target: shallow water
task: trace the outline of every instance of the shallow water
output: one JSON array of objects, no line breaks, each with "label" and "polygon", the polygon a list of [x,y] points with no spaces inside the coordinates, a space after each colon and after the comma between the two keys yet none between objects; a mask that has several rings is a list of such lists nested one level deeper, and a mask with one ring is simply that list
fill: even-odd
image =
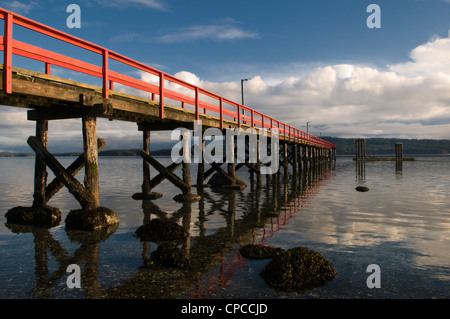
[{"label": "shallow water", "polygon": [[[220,191],[207,188],[192,188],[203,196],[200,202],[182,205],[172,200],[180,191],[166,180],[154,190],[165,195],[154,201],[135,201],[130,196],[139,191],[142,181],[142,159],[127,157],[100,157],[100,176],[101,204],[116,211],[120,219],[118,227],[107,232],[71,232],[64,229],[64,218],[70,210],[79,208],[79,204],[64,188],[48,203],[63,212],[61,225],[48,229],[7,225],[4,215],[11,207],[32,205],[34,158],[0,158],[0,298],[277,298],[450,298],[450,209],[448,203],[450,188],[450,157],[416,157],[415,162],[403,162],[400,168],[395,162],[371,162],[357,164],[347,157],[339,157],[334,165],[285,176],[282,169],[277,176],[263,176],[261,184],[243,168],[236,174],[248,184],[243,191]],[[278,292],[266,285],[260,273],[269,260],[247,260],[238,253],[239,247],[248,243],[263,243],[284,248],[304,246],[323,254],[339,272],[333,281],[320,288],[300,293]],[[191,268],[184,270],[148,267],[150,255],[157,247],[156,243],[142,242],[133,235],[138,227],[153,218],[170,218],[189,230],[190,236],[178,247],[191,261]],[[81,266],[81,289],[68,289],[66,281],[69,275],[65,269],[70,263]],[[370,274],[366,268],[372,264],[379,264],[381,288],[368,288],[366,281]],[[60,157],[61,164],[68,166],[74,159],[69,157]],[[355,191],[355,186],[366,185],[370,190],[364,193]],[[170,158],[159,158],[168,166]],[[194,166],[191,175],[196,176]],[[49,180],[54,178],[49,171]]]}]

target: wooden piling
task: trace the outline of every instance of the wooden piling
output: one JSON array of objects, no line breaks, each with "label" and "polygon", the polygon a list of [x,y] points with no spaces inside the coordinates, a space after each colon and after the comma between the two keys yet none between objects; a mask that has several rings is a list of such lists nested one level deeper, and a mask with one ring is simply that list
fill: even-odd
[{"label": "wooden piling", "polygon": [[94,209],[100,207],[99,192],[99,176],[98,159],[97,136],[97,123],[95,117],[86,116],[82,118],[83,134],[83,140],[85,163],[85,173],[84,184],[86,189],[92,196],[92,201],[89,205],[89,209]]},{"label": "wooden piling", "polygon": [[395,147],[395,157],[399,159],[403,158],[403,143],[399,142],[396,142]]},{"label": "wooden piling", "polygon": [[[46,168],[46,164],[40,157],[36,156],[35,161],[35,168],[34,191],[34,196],[33,207],[41,207],[46,204],[46,192],[47,178],[48,174]],[[48,146],[48,120],[37,120],[36,123],[36,137],[41,143],[46,150]]]},{"label": "wooden piling", "polygon": [[[150,180],[150,165],[147,161],[143,160],[143,182],[141,187],[142,189],[142,193],[145,194],[149,194],[151,191]],[[150,154],[150,131],[146,130],[147,131],[143,131],[143,150],[148,153]]]},{"label": "wooden piling", "polygon": [[[151,200],[156,199],[162,197],[162,194],[158,193],[152,192],[153,187],[151,178],[150,165],[144,158],[143,160],[143,182],[141,186],[142,193],[136,193],[132,195],[132,198],[138,200]],[[143,130],[143,151],[150,154],[150,144],[151,132],[148,130]]]}]

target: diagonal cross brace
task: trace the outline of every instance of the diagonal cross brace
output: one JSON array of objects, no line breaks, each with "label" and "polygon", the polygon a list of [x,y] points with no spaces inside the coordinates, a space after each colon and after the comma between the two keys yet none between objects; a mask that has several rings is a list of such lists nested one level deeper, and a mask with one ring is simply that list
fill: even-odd
[{"label": "diagonal cross brace", "polygon": [[176,175],[170,170],[165,167],[161,164],[155,159],[146,152],[142,150],[141,152],[141,156],[151,165],[173,184],[177,187],[185,194],[189,193],[190,188],[188,184],[187,184]]},{"label": "diagonal cross brace", "polygon": [[[48,184],[45,190],[45,202],[47,203],[64,185],[57,177],[52,182]],[[74,176],[83,168],[85,164],[84,157],[84,153],[82,153],[71,165],[67,167],[66,172]],[[106,144],[105,140],[101,138],[98,138],[97,141],[98,148],[98,152],[102,151]]]},{"label": "diagonal cross brace", "polygon": [[65,169],[47,149],[43,146],[41,142],[38,138],[34,136],[30,136],[27,141],[30,146],[35,152],[38,157],[52,170],[56,177],[63,185],[67,187],[70,193],[75,197],[82,207],[83,209],[88,210],[95,208],[95,199],[91,193],[85,189],[81,183]]}]

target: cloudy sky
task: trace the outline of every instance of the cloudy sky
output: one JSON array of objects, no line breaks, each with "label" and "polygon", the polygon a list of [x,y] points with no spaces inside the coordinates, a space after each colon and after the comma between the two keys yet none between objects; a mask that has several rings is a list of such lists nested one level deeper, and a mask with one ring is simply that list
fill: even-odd
[{"label": "cloudy sky", "polygon": [[[317,135],[343,137],[388,137],[441,139],[450,137],[450,0],[288,0],[272,1],[258,0],[222,1],[200,0],[75,0],[68,1],[44,0],[16,1],[0,1],[0,6],[132,58],[236,101],[240,102],[240,79],[252,77],[251,81],[245,82],[245,104],[298,128],[306,131],[306,123],[310,121],[310,133]],[[0,150],[31,151],[26,142],[27,137],[34,134],[34,123],[27,122],[25,110],[0,106]],[[141,137],[135,124],[99,120],[98,135],[105,138],[109,148],[139,148]],[[54,121],[50,123],[49,148],[54,151],[71,151],[81,149],[81,125],[78,120],[66,121]],[[78,58],[85,56],[43,39],[25,30],[15,29],[13,34],[23,41],[49,45],[49,49],[64,53],[70,52]],[[77,3],[81,9],[81,29],[70,29],[67,25],[67,5]],[[381,28],[369,28],[367,7],[374,2],[380,6]],[[42,72],[43,65],[14,57],[13,64]],[[53,74],[77,80],[85,79],[70,71],[54,68]],[[157,148],[171,135],[158,133],[153,134],[152,147]],[[132,70],[122,70],[128,74],[146,80],[148,76]],[[86,56],[88,62],[100,64],[98,57]]]}]

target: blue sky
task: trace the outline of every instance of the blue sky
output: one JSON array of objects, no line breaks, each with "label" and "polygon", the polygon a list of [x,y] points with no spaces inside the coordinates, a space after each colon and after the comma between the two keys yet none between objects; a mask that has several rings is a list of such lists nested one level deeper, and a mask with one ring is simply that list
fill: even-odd
[{"label": "blue sky", "polygon": [[[246,82],[246,104],[304,130],[306,121],[311,121],[311,133],[347,137],[367,136],[425,138],[450,138],[450,100],[449,90],[450,78],[449,53],[450,0],[315,0],[279,1],[229,0],[225,1],[187,0],[75,0],[69,1],[31,0],[27,1],[0,1],[0,6],[150,65],[238,101],[240,97],[240,78],[255,77],[252,81]],[[81,7],[81,29],[68,29],[66,7],[73,2]],[[368,4],[379,4],[381,11],[381,29],[369,29],[366,24]],[[8,128],[8,119],[0,123],[0,150],[23,148],[24,141],[7,142],[1,127]],[[140,138],[133,125],[123,124],[131,134],[123,136],[123,140],[131,138],[138,147]],[[19,119],[21,114],[0,106],[0,111],[9,119]],[[25,32],[16,31],[26,41],[40,41]],[[34,126],[24,121],[22,130],[25,137]],[[114,134],[106,126],[98,133]],[[122,146],[120,139],[114,136],[115,145]]]}]

